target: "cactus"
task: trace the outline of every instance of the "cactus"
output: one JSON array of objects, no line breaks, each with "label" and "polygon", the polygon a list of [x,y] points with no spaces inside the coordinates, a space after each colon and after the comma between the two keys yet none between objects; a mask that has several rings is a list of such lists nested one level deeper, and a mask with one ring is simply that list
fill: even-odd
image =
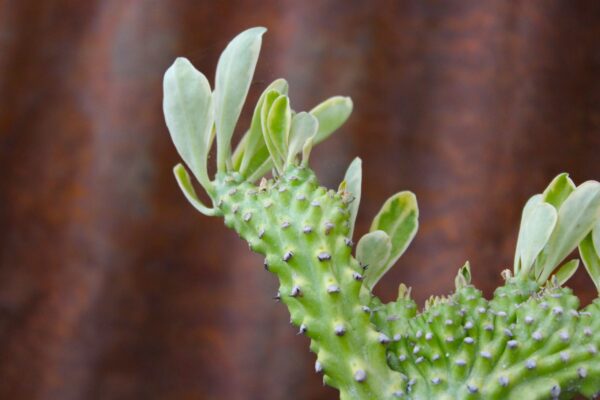
[{"label": "cactus", "polygon": [[[421,312],[410,296],[410,289],[401,284],[397,300],[384,305],[371,291],[407,248],[418,229],[418,209],[415,195],[405,191],[392,196],[377,214],[368,233],[354,245],[352,237],[361,194],[361,160],[354,159],[337,191],[322,187],[308,165],[311,148],[328,137],[346,121],[353,107],[349,97],[332,97],[306,113],[292,111],[286,81],[280,78],[267,87],[255,107],[251,123],[236,149],[232,151],[231,139],[251,83],[265,28],[253,28],[240,33],[225,49],[218,62],[214,92],[204,75],[195,69],[188,60],[179,57],[165,74],[163,106],[167,125],[179,154],[213,203],[207,206],[198,198],[186,169],[181,163],[173,169],[178,183],[189,202],[204,215],[224,217],[226,226],[235,230],[254,252],[264,255],[264,267],[280,279],[277,298],[287,306],[298,332],[311,338],[310,348],[316,355],[315,371],[322,374],[325,383],[339,390],[341,399],[514,399],[546,399],[571,398],[579,393],[589,398],[600,393],[600,299],[580,310],[579,299],[564,285],[579,266],[579,259],[563,262],[577,246],[584,265],[600,292],[600,183],[591,180],[576,187],[566,174],[557,176],[543,193],[531,197],[523,211],[513,270],[502,272],[505,282],[488,301],[471,283],[471,269],[468,263],[459,269],[453,295],[429,298]],[[217,173],[212,180],[208,174],[207,158],[216,135]],[[272,170],[272,179],[263,177]]]}]

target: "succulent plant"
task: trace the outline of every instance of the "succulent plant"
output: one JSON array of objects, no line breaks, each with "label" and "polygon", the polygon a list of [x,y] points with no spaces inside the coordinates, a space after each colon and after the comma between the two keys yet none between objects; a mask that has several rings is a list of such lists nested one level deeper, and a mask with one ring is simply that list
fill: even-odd
[{"label": "succulent plant", "polygon": [[[265,28],[252,28],[236,36],[222,53],[217,66],[214,92],[207,79],[184,58],[178,58],[164,75],[164,111],[167,125],[179,154],[213,203],[207,206],[198,198],[186,169],[181,163],[174,168],[175,177],[188,201],[204,215],[224,217],[226,226],[235,230],[254,251],[265,256],[264,267],[280,279],[278,299],[287,306],[297,330],[311,339],[310,349],[316,354],[315,371],[322,374],[325,383],[339,390],[341,399],[514,399],[546,399],[571,398],[579,393],[589,398],[600,393],[600,299],[580,309],[578,298],[564,285],[579,266],[579,259],[565,261],[577,246],[584,265],[600,292],[600,182],[590,181],[576,186],[566,174],[558,175],[543,192],[530,198],[523,210],[513,269],[502,272],[505,282],[488,301],[471,283],[471,270],[468,262],[457,271],[455,292],[447,297],[431,297],[420,312],[410,296],[410,289],[400,284],[397,300],[384,305],[371,291],[404,252],[418,229],[418,206],[413,192],[399,192],[386,201],[375,218],[369,231],[354,246],[352,237],[361,194],[361,160],[354,159],[337,191],[322,187],[308,165],[311,148],[331,135],[351,115],[352,103],[348,97],[332,97],[306,113],[292,110],[286,80],[279,79],[270,84],[259,98],[248,129],[234,151],[230,142],[249,89],[259,53]],[[217,173],[212,180],[208,173],[207,158],[216,136]],[[272,178],[263,177],[272,170]]]}]

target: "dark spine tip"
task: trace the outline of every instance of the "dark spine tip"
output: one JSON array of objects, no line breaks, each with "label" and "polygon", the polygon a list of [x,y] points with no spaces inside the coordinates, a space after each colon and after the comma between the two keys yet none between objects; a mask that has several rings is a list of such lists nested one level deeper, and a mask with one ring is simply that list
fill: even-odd
[{"label": "dark spine tip", "polygon": [[323,367],[321,363],[317,360],[315,363],[315,372],[317,373],[321,373],[323,371]]},{"label": "dark spine tip", "polygon": [[360,369],[354,373],[354,377],[355,381],[361,383],[365,381],[366,379],[366,373],[364,370]]},{"label": "dark spine tip", "polygon": [[364,279],[363,275],[360,274],[356,272],[353,273],[353,278],[357,281],[362,281]]},{"label": "dark spine tip", "polygon": [[478,392],[478,388],[476,386],[469,384],[467,386],[467,390],[470,391],[468,392],[474,394]]},{"label": "dark spine tip", "polygon": [[286,252],[282,258],[282,259],[284,262],[288,262],[293,256],[293,252],[291,251],[287,251],[289,252]]},{"label": "dark spine tip", "polygon": [[295,285],[292,289],[290,293],[290,296],[295,297],[297,297],[301,296],[301,290],[299,286],[297,285]]},{"label": "dark spine tip", "polygon": [[340,291],[340,287],[338,285],[334,284],[327,286],[327,292],[331,294],[335,293],[339,293]]},{"label": "dark spine tip", "polygon": [[380,333],[379,336],[378,340],[380,344],[386,345],[390,343],[390,338],[386,335],[384,333]]},{"label": "dark spine tip", "polygon": [[344,326],[342,325],[337,325],[336,327],[335,325],[334,331],[335,335],[339,337],[343,336],[346,332],[346,330]]}]

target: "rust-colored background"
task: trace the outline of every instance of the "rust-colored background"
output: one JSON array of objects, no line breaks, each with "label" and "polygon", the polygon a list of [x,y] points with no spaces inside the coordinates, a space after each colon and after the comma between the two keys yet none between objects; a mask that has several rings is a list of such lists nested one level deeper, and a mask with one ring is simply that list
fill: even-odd
[{"label": "rust-colored background", "polygon": [[[305,110],[329,95],[344,94],[353,97],[356,110],[344,129],[314,152],[313,165],[326,185],[336,187],[353,156],[363,157],[365,180],[357,233],[363,234],[382,202],[395,191],[408,188],[418,194],[422,226],[412,247],[376,291],[389,301],[401,280],[413,286],[417,300],[451,291],[456,269],[470,259],[475,283],[489,295],[500,282],[499,271],[511,264],[521,205],[560,171],[569,171],[577,182],[600,177],[600,2],[596,1],[314,1],[150,1],[96,0],[74,1],[0,0],[0,399],[334,399],[337,392],[321,386],[306,339],[295,336],[284,307],[271,302],[276,279],[262,270],[261,261],[218,220],[201,216],[187,204],[177,187],[170,169],[178,160],[165,128],[161,110],[161,75],[177,55],[186,56],[212,80],[219,52],[236,33],[255,24],[269,27],[250,98],[252,103],[270,80],[282,76],[290,81],[293,106]],[[587,303],[595,290],[582,270],[570,283]]]}]

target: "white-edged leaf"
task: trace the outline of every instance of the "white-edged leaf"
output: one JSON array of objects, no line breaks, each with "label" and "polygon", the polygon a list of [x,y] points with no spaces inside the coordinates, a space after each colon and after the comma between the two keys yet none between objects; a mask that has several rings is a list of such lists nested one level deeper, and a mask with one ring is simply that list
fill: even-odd
[{"label": "white-edged leaf", "polygon": [[520,264],[522,273],[527,275],[536,259],[548,241],[552,233],[557,221],[557,210],[551,205],[545,202],[541,202],[532,207],[531,211],[524,222],[524,226],[522,232],[522,238],[520,250]]},{"label": "white-edged leaf", "polygon": [[600,183],[593,181],[588,181],[577,187],[563,203],[558,212],[558,217],[556,226],[550,238],[536,263],[540,265],[541,275],[537,282],[542,282],[546,281],[554,268],[556,266],[567,257],[590,232],[600,216]]},{"label": "white-edged leaf", "polygon": [[212,192],[212,184],[207,171],[207,160],[212,140],[213,113],[212,106],[212,96],[210,86],[205,76],[200,72],[185,58],[177,58],[164,74],[163,87],[164,94],[163,101],[163,109],[166,123],[172,139],[179,154],[197,179],[209,194]]},{"label": "white-edged leaf", "polygon": [[306,140],[315,135],[318,129],[318,120],[310,114],[305,112],[299,112],[292,119],[290,132],[289,135],[289,143],[286,163],[289,164],[293,162],[297,154],[301,152]]},{"label": "white-edged leaf", "polygon": [[573,259],[564,264],[559,268],[555,274],[556,279],[561,286],[563,285],[574,275],[578,268],[580,263],[579,259]]},{"label": "white-edged leaf", "polygon": [[268,92],[274,91],[280,94],[288,94],[288,84],[286,80],[282,79],[277,79],[270,84],[263,92],[259,98],[255,107],[249,130],[244,136],[233,156],[234,166],[237,166],[240,173],[245,176],[252,174],[269,156],[263,136],[262,130],[261,115],[262,105]]},{"label": "white-edged leaf", "polygon": [[360,158],[356,157],[349,166],[345,174],[344,179],[346,183],[346,191],[351,195],[351,201],[348,206],[350,213],[350,218],[349,220],[350,224],[349,237],[352,238],[361,198],[362,174],[362,161]]},{"label": "white-edged leaf", "polygon": [[591,234],[588,234],[581,242],[579,245],[579,251],[581,258],[588,273],[592,279],[599,293],[600,293],[600,257],[594,248]]},{"label": "white-edged leaf", "polygon": [[189,176],[185,168],[182,164],[178,164],[173,168],[173,172],[180,188],[184,194],[186,198],[199,212],[207,216],[215,216],[219,215],[219,210],[205,206],[199,199],[194,189]]},{"label": "white-edged leaf", "polygon": [[593,229],[592,234],[592,240],[597,254],[600,256],[600,218]]},{"label": "white-edged leaf", "polygon": [[572,180],[569,177],[567,173],[561,173],[552,180],[552,181],[544,191],[543,194],[543,201],[552,205],[558,210],[563,203],[567,198],[575,189],[576,187]]},{"label": "white-edged leaf", "polygon": [[356,250],[356,257],[363,267],[366,267],[363,284],[371,291],[375,285],[387,271],[386,265],[386,261],[389,257],[392,248],[392,244],[389,236],[383,231],[377,230],[365,234],[358,242]]},{"label": "white-edged leaf", "polygon": [[413,239],[418,229],[418,220],[419,212],[416,197],[412,192],[404,191],[396,194],[389,198],[384,204],[379,212],[374,219],[371,226],[370,231],[382,230],[387,233],[391,240],[392,248],[389,256],[386,262],[386,270],[390,268],[399,259]]},{"label": "white-edged leaf", "polygon": [[520,225],[515,252],[514,261],[514,270],[515,276],[519,273],[520,269],[521,248],[523,245],[523,237],[525,226],[530,214],[534,207],[543,201],[543,194],[536,194],[529,199],[526,203],[524,207],[522,212]]},{"label": "white-edged leaf", "polygon": [[311,110],[310,114],[314,115],[318,120],[319,124],[319,128],[314,140],[315,145],[316,144],[320,143],[328,137],[346,121],[352,112],[353,105],[352,100],[348,97],[336,96],[328,99],[318,105]]},{"label": "white-edged leaf", "polygon": [[231,146],[231,140],[252,80],[262,43],[262,36],[267,29],[260,27],[255,27],[242,32],[231,41],[223,52],[218,62],[215,80],[215,102],[214,106],[217,135],[217,165],[219,171],[225,171],[230,162]]}]

